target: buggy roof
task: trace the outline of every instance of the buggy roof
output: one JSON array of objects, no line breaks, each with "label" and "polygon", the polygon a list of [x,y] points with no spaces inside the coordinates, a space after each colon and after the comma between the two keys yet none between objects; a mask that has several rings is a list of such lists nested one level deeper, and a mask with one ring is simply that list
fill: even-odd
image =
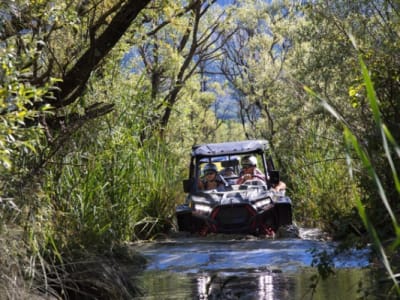
[{"label": "buggy roof", "polygon": [[227,155],[243,154],[252,153],[260,153],[264,152],[269,149],[269,145],[267,140],[247,140],[243,141],[227,142],[219,143],[215,143],[196,145],[192,147],[192,157],[207,157]]}]

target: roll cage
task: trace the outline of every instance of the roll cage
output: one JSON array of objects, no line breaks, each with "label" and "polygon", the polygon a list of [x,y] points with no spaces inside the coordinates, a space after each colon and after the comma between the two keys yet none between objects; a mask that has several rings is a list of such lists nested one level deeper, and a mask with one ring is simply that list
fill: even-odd
[{"label": "roll cage", "polygon": [[201,168],[202,164],[211,162],[216,163],[220,163],[223,168],[232,167],[239,175],[239,162],[240,156],[249,155],[254,155],[259,157],[261,163],[258,167],[268,179],[267,184],[269,187],[273,184],[279,182],[279,172],[275,170],[275,169],[271,155],[266,156],[269,151],[269,144],[267,140],[247,140],[245,141],[228,142],[220,143],[215,143],[195,145],[192,148],[190,165],[189,170],[189,178],[183,182],[185,192],[190,193],[197,191],[197,182],[201,175]]}]

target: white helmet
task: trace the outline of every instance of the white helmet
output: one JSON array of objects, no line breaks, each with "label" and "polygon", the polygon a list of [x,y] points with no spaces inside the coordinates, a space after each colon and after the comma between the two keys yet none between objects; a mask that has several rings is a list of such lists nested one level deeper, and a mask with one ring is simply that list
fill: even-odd
[{"label": "white helmet", "polygon": [[255,166],[257,165],[257,160],[255,156],[245,156],[241,161],[241,165],[244,166],[246,165]]}]

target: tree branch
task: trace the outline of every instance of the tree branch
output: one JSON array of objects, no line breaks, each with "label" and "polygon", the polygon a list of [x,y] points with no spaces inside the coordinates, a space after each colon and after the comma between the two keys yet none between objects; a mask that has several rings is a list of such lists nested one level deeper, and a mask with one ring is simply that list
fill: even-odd
[{"label": "tree branch", "polygon": [[80,58],[72,68],[65,76],[62,83],[58,86],[62,89],[57,101],[51,104],[57,108],[66,106],[72,103],[81,95],[92,72],[102,59],[106,56],[119,40],[129,27],[139,13],[152,0],[130,0],[121,6],[116,14],[108,26],[100,36],[94,40],[90,47]]}]

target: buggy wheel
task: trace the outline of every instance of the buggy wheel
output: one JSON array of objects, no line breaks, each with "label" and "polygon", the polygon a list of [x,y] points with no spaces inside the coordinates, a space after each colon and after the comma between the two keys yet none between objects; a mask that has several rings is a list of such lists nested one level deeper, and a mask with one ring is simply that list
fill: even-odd
[{"label": "buggy wheel", "polygon": [[275,209],[270,209],[263,215],[259,228],[259,233],[265,235],[271,236],[272,235],[274,236],[279,226],[278,219]]}]

